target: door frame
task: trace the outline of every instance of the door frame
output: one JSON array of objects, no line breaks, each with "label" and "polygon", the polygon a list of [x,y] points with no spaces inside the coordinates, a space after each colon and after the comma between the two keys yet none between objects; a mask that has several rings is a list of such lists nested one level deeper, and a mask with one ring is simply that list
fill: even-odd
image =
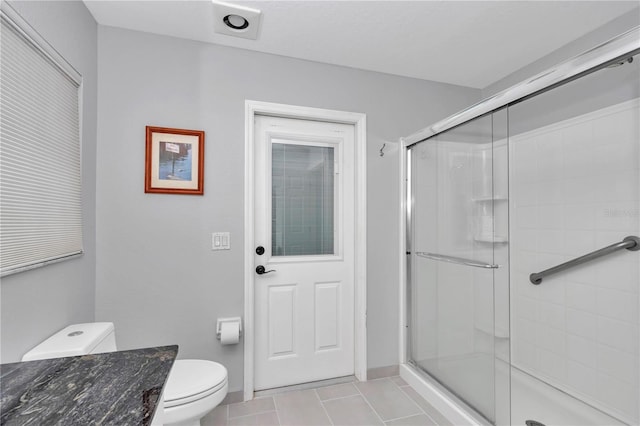
[{"label": "door frame", "polygon": [[245,100],[245,143],[244,204],[244,325],[243,329],[244,345],[244,402],[254,398],[254,353],[255,349],[254,320],[255,305],[254,292],[255,275],[254,270],[254,198],[255,194],[254,181],[255,162],[254,155],[255,115],[263,115],[338,123],[353,125],[355,130],[355,183],[355,211],[354,296],[354,374],[359,381],[367,381],[367,370],[366,301],[366,233],[367,227],[366,216],[366,114],[256,101]]}]

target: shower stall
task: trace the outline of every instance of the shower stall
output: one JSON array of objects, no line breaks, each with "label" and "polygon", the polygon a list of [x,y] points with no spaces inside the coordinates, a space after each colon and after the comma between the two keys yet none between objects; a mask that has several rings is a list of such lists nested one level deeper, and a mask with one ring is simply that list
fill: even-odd
[{"label": "shower stall", "polygon": [[406,359],[401,375],[455,424],[600,425],[639,424],[640,415],[640,219],[640,56],[640,29],[635,29],[404,139],[406,150]]}]

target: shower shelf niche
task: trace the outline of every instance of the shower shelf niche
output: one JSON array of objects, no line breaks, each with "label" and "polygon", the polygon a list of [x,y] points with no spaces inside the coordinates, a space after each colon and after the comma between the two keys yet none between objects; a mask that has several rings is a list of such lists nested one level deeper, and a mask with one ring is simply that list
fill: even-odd
[{"label": "shower shelf niche", "polygon": [[508,201],[508,197],[499,195],[495,196],[484,196],[475,198],[471,198],[473,202],[482,202],[503,201]]},{"label": "shower shelf niche", "polygon": [[[508,197],[500,193],[493,195],[485,195],[472,198],[471,200],[475,205],[475,229],[473,241],[477,243],[490,244],[508,244],[508,237],[503,234],[505,230],[499,228],[494,229],[498,222],[503,222],[499,219],[497,219],[493,216],[501,217],[505,215]],[[498,235],[493,234],[497,231]]]},{"label": "shower shelf niche", "polygon": [[508,238],[504,236],[494,236],[496,237],[488,236],[477,236],[473,238],[475,242],[485,243],[498,244],[504,244],[508,243]]}]

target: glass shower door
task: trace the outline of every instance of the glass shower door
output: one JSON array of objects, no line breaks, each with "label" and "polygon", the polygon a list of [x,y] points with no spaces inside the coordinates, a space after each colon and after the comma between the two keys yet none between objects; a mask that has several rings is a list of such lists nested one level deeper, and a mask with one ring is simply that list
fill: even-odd
[{"label": "glass shower door", "polygon": [[624,249],[545,277],[537,286],[531,280],[531,275],[640,234],[640,71],[638,54],[633,62],[624,61],[622,66],[603,68],[574,81],[509,107],[511,258],[512,368],[511,372],[512,418],[515,425],[531,419],[549,425],[611,425],[640,424],[640,252]]},{"label": "glass shower door", "polygon": [[[507,237],[506,216],[508,211],[506,177],[506,152],[506,140],[497,140],[494,127],[498,122],[506,125],[505,114],[494,116],[485,116],[414,146],[410,149],[412,205],[411,221],[410,354],[411,361],[487,420],[493,423],[504,414],[495,409],[497,398],[504,399],[508,407],[508,389],[501,389],[501,384],[509,381],[496,379],[500,372],[508,378],[508,274],[506,270]],[[502,356],[506,364],[502,367],[497,364],[497,356]],[[503,299],[497,305],[496,296]],[[500,263],[506,274],[501,274]]]}]

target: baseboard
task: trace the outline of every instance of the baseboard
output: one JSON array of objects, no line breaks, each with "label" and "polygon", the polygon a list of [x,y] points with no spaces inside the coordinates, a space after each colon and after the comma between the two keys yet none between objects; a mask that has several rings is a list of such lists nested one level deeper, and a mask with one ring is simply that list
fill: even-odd
[{"label": "baseboard", "polygon": [[392,365],[390,366],[372,368],[367,370],[367,380],[371,380],[388,377],[397,376],[399,375],[399,365]]},{"label": "baseboard", "polygon": [[233,392],[229,392],[220,404],[220,405],[235,404],[233,403],[243,402],[244,396],[244,392],[242,391],[237,391]]}]

